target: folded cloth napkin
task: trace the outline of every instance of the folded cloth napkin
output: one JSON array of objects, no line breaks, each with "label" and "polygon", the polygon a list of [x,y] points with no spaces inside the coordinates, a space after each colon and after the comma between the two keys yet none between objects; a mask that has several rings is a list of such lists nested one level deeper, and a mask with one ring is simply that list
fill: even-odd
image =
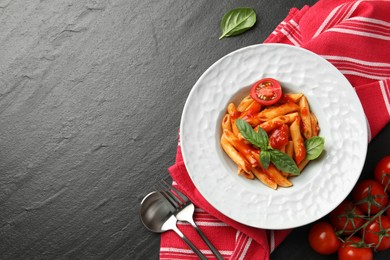
[{"label": "folded cloth napkin", "polygon": [[[318,54],[329,61],[343,73],[355,89],[364,109],[369,124],[370,134],[369,139],[373,138],[390,120],[390,17],[387,13],[390,9],[390,1],[373,1],[321,0],[311,7],[306,6],[299,10],[295,8],[291,9],[287,17],[283,20],[266,40],[265,43],[283,43],[299,46]],[[196,222],[210,240],[226,259],[269,259],[271,252],[284,240],[291,230],[280,230],[276,231],[253,228],[239,223],[223,215],[205,200],[192,183],[184,164],[179,141],[175,164],[168,169],[176,187],[186,194],[197,207],[194,217]],[[161,235],[160,259],[197,259],[196,255],[172,232],[166,232]],[[210,260],[215,257],[188,223],[179,223],[178,226]]]},{"label": "folded cloth napkin", "polygon": [[301,10],[292,9],[287,17],[264,42],[269,43],[284,43],[302,47],[315,53],[329,61],[347,78],[354,88],[363,106],[370,127],[370,140],[390,121],[390,18],[389,14],[390,6],[390,1],[358,1],[334,0],[330,1],[322,0],[310,8],[306,6]]}]

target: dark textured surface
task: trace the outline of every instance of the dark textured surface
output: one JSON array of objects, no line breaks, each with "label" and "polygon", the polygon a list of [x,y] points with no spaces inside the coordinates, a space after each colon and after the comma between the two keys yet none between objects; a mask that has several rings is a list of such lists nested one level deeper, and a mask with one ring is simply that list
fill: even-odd
[{"label": "dark textured surface", "polygon": [[[138,216],[139,200],[153,188],[154,182],[168,175],[166,170],[174,161],[180,116],[188,93],[199,76],[212,64],[227,53],[245,46],[262,42],[286,15],[291,7],[301,7],[305,4],[313,5],[314,0],[277,1],[141,1],[115,0],[77,1],[73,0],[53,1],[0,0],[0,259],[158,259],[159,236],[149,232],[142,226]],[[218,40],[220,33],[219,22],[225,12],[239,6],[254,7],[258,20],[255,28],[238,37]],[[296,230],[272,255],[272,259],[321,259],[309,247],[306,240],[307,226]],[[368,175],[381,155],[390,154],[390,126],[385,129],[370,145],[368,158],[365,169]],[[376,255],[384,259],[390,256],[388,252]],[[332,256],[323,259],[336,259]]]}]

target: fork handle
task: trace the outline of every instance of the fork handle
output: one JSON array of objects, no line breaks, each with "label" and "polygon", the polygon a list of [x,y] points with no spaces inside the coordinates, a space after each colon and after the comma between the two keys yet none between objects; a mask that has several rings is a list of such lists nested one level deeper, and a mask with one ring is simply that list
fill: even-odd
[{"label": "fork handle", "polygon": [[195,229],[202,239],[207,245],[218,260],[224,260],[224,259],[217,249],[216,249],[199,228],[194,221],[188,221]]},{"label": "fork handle", "polygon": [[195,247],[195,246],[176,226],[172,228],[183,240],[194,252],[199,258],[203,260],[207,260],[207,258],[203,255],[199,249]]}]

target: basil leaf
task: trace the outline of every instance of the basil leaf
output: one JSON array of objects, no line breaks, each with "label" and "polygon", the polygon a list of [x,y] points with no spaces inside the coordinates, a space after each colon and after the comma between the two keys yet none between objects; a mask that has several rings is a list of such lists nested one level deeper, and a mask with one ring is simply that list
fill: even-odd
[{"label": "basil leaf", "polygon": [[261,164],[264,169],[268,169],[270,162],[270,152],[266,150],[261,150],[260,155],[260,162]]},{"label": "basil leaf", "polygon": [[271,149],[273,148],[268,145],[268,135],[265,130],[264,130],[260,127],[258,127],[257,134],[259,138],[261,147],[260,145],[261,150],[269,150],[271,147]]},{"label": "basil leaf", "polygon": [[294,175],[299,175],[300,173],[299,169],[298,168],[293,159],[286,154],[278,150],[270,150],[270,158],[272,163],[280,170],[284,172],[287,172]]},{"label": "basil leaf", "polygon": [[218,38],[221,39],[224,37],[233,36],[240,34],[246,31],[252,27],[256,22],[256,14],[253,8],[237,8],[226,12],[221,21],[221,25],[222,35]]},{"label": "basil leaf", "polygon": [[236,125],[245,139],[254,145],[261,148],[263,145],[263,141],[261,137],[256,133],[250,124],[244,120],[240,118],[236,120]]},{"label": "basil leaf", "polygon": [[306,154],[306,158],[309,160],[313,160],[319,157],[319,156],[322,152],[324,149],[324,145],[325,141],[323,137],[316,136],[310,138],[305,141]]}]

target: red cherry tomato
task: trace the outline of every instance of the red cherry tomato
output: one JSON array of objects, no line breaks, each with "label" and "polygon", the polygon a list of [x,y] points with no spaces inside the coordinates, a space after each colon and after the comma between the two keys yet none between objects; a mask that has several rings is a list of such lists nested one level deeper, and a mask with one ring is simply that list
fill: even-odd
[{"label": "red cherry tomato", "polygon": [[276,80],[272,78],[265,78],[258,81],[252,85],[250,92],[250,96],[257,102],[263,105],[267,106],[272,105],[279,101],[282,95],[282,91],[280,83]]},{"label": "red cherry tomato", "polygon": [[371,222],[368,226],[364,228],[363,232],[365,232],[364,235],[364,242],[367,244],[371,244],[375,246],[374,249],[377,251],[382,251],[387,249],[390,248],[390,218],[384,215],[382,215]]},{"label": "red cherry tomato", "polygon": [[337,237],[335,233],[331,224],[327,222],[316,222],[311,228],[308,235],[309,243],[313,250],[321,254],[325,255],[329,255],[337,252],[341,242]]},{"label": "red cherry tomato", "polygon": [[388,192],[390,192],[390,155],[388,156],[386,156],[379,161],[375,168],[374,173],[374,177],[376,181],[380,183],[385,187]]},{"label": "red cherry tomato", "polygon": [[373,259],[373,255],[372,250],[368,247],[364,247],[362,244],[361,239],[355,236],[352,236],[349,240],[342,244],[338,250],[338,259],[341,260],[371,260]]},{"label": "red cherry tomato", "polygon": [[272,132],[269,137],[269,142],[271,147],[275,149],[281,149],[289,140],[289,128],[286,124],[282,124],[274,130]]},{"label": "red cherry tomato", "polygon": [[335,209],[329,214],[329,219],[332,224],[335,228],[336,232],[339,232],[344,235],[351,234],[358,228],[362,226],[364,222],[364,214],[362,210],[356,206],[349,200],[345,200]]},{"label": "red cherry tomato", "polygon": [[387,205],[388,199],[386,192],[384,191],[384,187],[379,183],[374,180],[367,179],[365,180],[359,181],[352,191],[352,198],[355,203],[362,211],[370,216],[378,212]]}]

